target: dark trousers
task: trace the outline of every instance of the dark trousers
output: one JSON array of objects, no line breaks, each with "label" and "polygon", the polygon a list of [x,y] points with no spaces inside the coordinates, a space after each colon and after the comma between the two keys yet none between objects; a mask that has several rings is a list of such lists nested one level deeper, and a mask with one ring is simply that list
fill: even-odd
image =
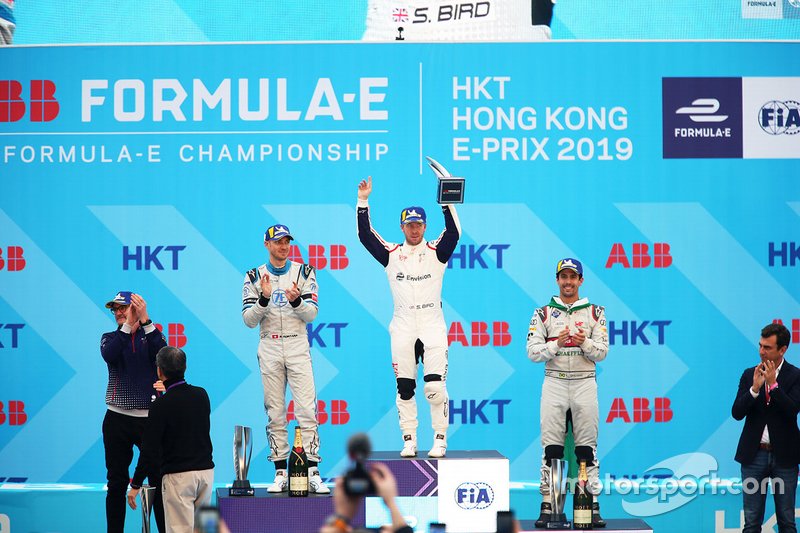
[{"label": "dark trousers", "polygon": [[[133,457],[133,446],[141,448],[142,439],[147,418],[127,416],[107,410],[102,427],[108,485],[106,501],[106,507],[107,529],[108,533],[123,533],[127,503],[126,496],[130,478],[129,470]],[[159,532],[166,533],[161,491],[161,476],[157,473],[153,473],[148,476],[149,485],[156,487],[154,494],[153,512]]]},{"label": "dark trousers", "polygon": [[[780,533],[796,533],[795,516],[795,498],[798,479],[798,465],[778,465],[772,452],[761,449],[757,453],[752,462],[741,466],[742,481],[743,507],[745,520],[744,533],[760,533],[764,520],[766,499],[769,485],[763,481],[768,479],[772,481],[778,529]],[[775,486],[776,481],[780,484]]]}]

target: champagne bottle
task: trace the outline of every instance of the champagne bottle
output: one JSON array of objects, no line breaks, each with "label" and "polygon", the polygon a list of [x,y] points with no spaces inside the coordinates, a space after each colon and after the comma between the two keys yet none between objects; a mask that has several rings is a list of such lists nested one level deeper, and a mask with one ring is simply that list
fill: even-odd
[{"label": "champagne bottle", "polygon": [[303,447],[302,442],[301,430],[299,426],[295,428],[295,439],[289,460],[289,497],[307,497],[309,493],[308,457]]},{"label": "champagne bottle", "polygon": [[574,529],[592,529],[592,515],[593,495],[589,492],[588,481],[588,477],[586,467],[586,461],[580,461],[580,468],[578,478],[573,495],[573,525]]}]

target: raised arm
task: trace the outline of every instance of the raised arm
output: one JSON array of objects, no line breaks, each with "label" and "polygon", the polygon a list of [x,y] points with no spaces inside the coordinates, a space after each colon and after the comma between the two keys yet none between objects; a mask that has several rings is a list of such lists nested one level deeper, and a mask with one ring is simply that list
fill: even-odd
[{"label": "raised arm", "polygon": [[385,267],[389,264],[389,251],[392,246],[388,243],[372,228],[369,211],[368,198],[372,189],[372,180],[371,176],[367,180],[363,180],[359,183],[358,190],[357,217],[357,232],[360,241],[373,257]]},{"label": "raised arm", "polygon": [[461,234],[461,229],[460,222],[457,215],[455,205],[451,204],[447,204],[442,206],[445,224],[445,228],[440,236],[431,244],[436,250],[438,260],[442,263],[447,263],[455,249]]}]

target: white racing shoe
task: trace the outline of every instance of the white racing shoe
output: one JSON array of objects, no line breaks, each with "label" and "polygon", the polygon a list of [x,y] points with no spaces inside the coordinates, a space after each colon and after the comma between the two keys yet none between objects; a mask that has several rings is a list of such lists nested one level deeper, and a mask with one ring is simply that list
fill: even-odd
[{"label": "white racing shoe", "polygon": [[401,457],[417,457],[417,443],[416,439],[413,435],[407,434],[403,436],[404,444],[402,451],[400,453]]},{"label": "white racing shoe", "polygon": [[441,458],[445,456],[447,446],[446,435],[438,433],[435,436],[433,445],[431,449],[428,453],[428,456],[434,458]]},{"label": "white racing shoe", "polygon": [[309,492],[319,494],[329,494],[330,490],[328,486],[323,482],[317,467],[311,467],[308,472],[309,480]]},{"label": "white racing shoe", "polygon": [[288,490],[288,479],[287,470],[283,469],[276,470],[275,478],[273,482],[266,490],[270,493],[278,493],[283,492]]}]

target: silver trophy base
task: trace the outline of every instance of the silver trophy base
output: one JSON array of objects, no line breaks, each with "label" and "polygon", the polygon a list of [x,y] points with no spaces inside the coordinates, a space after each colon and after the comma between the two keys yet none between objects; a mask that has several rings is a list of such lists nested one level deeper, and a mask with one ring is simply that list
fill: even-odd
[{"label": "silver trophy base", "polygon": [[552,514],[550,520],[547,521],[545,525],[545,529],[571,529],[572,523],[566,519],[566,514]]}]

